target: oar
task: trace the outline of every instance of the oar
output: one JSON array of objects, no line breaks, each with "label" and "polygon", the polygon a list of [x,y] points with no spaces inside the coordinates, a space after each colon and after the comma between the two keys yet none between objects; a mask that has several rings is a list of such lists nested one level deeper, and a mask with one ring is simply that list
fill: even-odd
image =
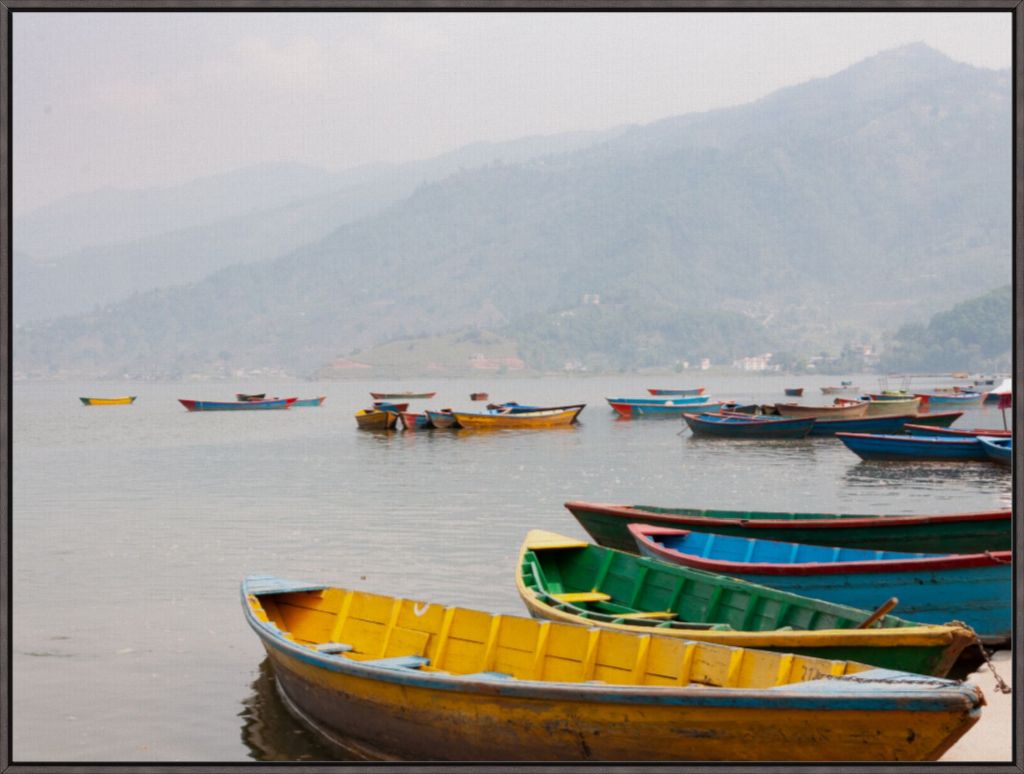
[{"label": "oar", "polygon": [[880,620],[892,610],[898,603],[898,598],[892,597],[875,610],[868,618],[856,627],[858,629],[865,629],[869,627]]}]

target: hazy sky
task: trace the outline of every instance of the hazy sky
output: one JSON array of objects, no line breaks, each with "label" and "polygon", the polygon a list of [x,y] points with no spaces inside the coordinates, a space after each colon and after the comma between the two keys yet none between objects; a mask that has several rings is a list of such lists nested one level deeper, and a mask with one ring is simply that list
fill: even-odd
[{"label": "hazy sky", "polygon": [[69,194],[106,187],[135,188],[172,184],[264,161],[297,161],[336,170],[374,161],[403,161],[432,156],[470,142],[609,127],[748,102],[782,87],[831,74],[885,49],[921,40],[956,60],[987,68],[1008,68],[1011,63],[1011,13],[355,13],[41,13],[13,12],[13,85],[14,209],[16,215]]}]

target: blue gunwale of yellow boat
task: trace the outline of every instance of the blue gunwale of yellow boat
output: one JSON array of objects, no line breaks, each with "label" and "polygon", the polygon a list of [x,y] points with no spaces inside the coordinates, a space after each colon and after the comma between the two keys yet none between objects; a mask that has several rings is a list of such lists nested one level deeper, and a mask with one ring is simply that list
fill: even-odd
[{"label": "blue gunwale of yellow boat", "polygon": [[247,622],[259,636],[271,660],[280,689],[293,710],[330,739],[376,757],[409,760],[928,760],[937,758],[977,721],[984,700],[977,687],[857,664],[532,620],[254,575],[242,583],[242,602]]}]

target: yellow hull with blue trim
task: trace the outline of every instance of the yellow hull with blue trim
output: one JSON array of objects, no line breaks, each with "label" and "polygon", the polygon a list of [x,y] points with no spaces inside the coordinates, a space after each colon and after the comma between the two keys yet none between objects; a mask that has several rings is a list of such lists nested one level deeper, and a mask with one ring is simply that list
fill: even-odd
[{"label": "yellow hull with blue trim", "polygon": [[295,714],[337,745],[364,757],[395,760],[600,761],[633,760],[935,760],[978,720],[983,699],[974,686],[856,664],[546,622],[257,576],[246,579],[242,590],[245,615],[267,650],[282,692]]},{"label": "yellow hull with blue trim", "polygon": [[130,405],[135,401],[137,396],[122,396],[110,398],[84,397],[79,397],[84,405]]}]

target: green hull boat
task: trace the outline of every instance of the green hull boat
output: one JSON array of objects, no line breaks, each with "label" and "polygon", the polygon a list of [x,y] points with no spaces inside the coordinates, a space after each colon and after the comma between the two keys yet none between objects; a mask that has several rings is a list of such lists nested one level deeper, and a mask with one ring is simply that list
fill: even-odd
[{"label": "green hull boat", "polygon": [[638,552],[628,528],[629,523],[642,523],[701,532],[795,543],[925,553],[969,553],[1011,549],[1012,535],[1011,510],[927,515],[906,515],[793,513],[666,508],[642,505],[629,506],[571,501],[564,504],[598,544],[632,553]]},{"label": "green hull boat", "polygon": [[922,625],[884,614],[898,601],[880,599],[880,608],[873,612],[813,599],[717,574],[659,562],[540,530],[531,530],[521,548],[516,579],[518,591],[533,617],[639,633],[646,633],[830,659],[845,659],[892,669],[939,676],[947,674],[964,649],[978,642],[972,632],[958,625]]}]

